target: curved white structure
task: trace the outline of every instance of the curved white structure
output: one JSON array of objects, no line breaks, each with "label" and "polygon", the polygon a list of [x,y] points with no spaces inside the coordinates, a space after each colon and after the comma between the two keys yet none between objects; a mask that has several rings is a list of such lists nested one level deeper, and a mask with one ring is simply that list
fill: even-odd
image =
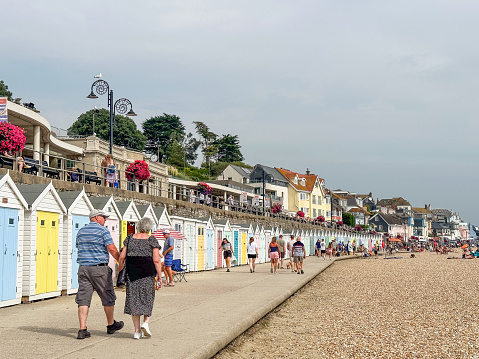
[{"label": "curved white structure", "polygon": [[51,150],[65,156],[83,156],[83,149],[77,146],[61,141],[52,135],[50,123],[42,116],[38,113],[21,105],[9,101],[7,102],[8,122],[25,129],[26,141],[26,146],[30,145],[33,149],[33,158],[39,160],[40,160],[40,152],[44,153],[44,160],[48,160],[48,156]]}]

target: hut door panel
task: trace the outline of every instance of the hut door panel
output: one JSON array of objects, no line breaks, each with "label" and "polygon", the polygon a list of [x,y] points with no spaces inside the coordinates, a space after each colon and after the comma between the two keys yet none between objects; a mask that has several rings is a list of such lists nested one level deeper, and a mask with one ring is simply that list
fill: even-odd
[{"label": "hut door panel", "polygon": [[197,263],[197,270],[199,271],[204,270],[204,241],[204,227],[198,227],[198,242]]},{"label": "hut door panel", "polygon": [[55,213],[51,213],[49,216],[49,220],[47,223],[48,236],[47,269],[46,288],[47,292],[52,292],[58,290],[58,260],[59,258],[58,253],[58,249],[59,219],[59,215]]},{"label": "hut door panel", "polygon": [[0,208],[0,291],[0,301],[10,300],[16,298],[17,263],[18,228],[18,210],[7,208]]},{"label": "hut door panel", "polygon": [[36,286],[35,293],[37,294],[46,293],[47,260],[48,234],[47,225],[48,217],[48,213],[44,212],[37,211],[37,223],[36,264]]},{"label": "hut door panel", "polygon": [[241,264],[243,264],[247,263],[247,254],[246,247],[247,235],[246,233],[242,233],[242,241],[241,245],[242,253],[242,259]]},{"label": "hut door panel", "polygon": [[209,229],[207,229],[207,269],[213,269],[214,267],[214,235],[213,230]]},{"label": "hut door panel", "polygon": [[219,267],[223,267],[222,247],[222,232],[223,231],[219,230],[217,232],[217,245],[218,249],[217,254],[217,262],[216,266]]},{"label": "hut door panel", "polygon": [[240,260],[238,248],[239,231],[234,231],[234,244],[233,242],[235,256],[237,257],[237,262],[239,265]]}]

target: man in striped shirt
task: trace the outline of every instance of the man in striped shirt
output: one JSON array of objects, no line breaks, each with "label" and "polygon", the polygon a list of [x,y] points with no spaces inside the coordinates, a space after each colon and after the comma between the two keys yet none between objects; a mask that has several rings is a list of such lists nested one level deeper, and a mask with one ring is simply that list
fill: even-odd
[{"label": "man in striped shirt", "polygon": [[94,289],[101,298],[108,324],[107,327],[107,334],[112,334],[121,329],[124,324],[122,321],[118,322],[114,320],[114,308],[116,297],[112,281],[112,269],[108,266],[109,258],[109,252],[118,262],[119,258],[119,253],[107,228],[103,227],[108,216],[105,212],[95,209],[90,212],[90,223],[79,230],[76,239],[76,246],[78,250],[78,257],[77,262],[79,263],[78,276],[79,287],[76,297],[76,302],[78,305],[78,315],[80,324],[77,339],[84,339],[92,336],[87,329],[86,322]]}]

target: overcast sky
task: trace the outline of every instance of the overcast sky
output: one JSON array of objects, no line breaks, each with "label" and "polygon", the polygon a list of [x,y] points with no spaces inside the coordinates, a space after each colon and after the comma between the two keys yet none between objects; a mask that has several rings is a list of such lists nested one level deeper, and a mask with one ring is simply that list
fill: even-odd
[{"label": "overcast sky", "polygon": [[101,72],[117,98],[126,97],[133,103],[138,129],[144,120],[162,113],[179,115],[189,131],[193,131],[192,121],[203,121],[217,134],[238,134],[246,164],[260,163],[304,173],[307,168],[325,179],[327,187],[361,193],[373,193],[374,198],[404,197],[417,207],[449,208],[458,212],[464,220],[479,224],[476,208],[479,198],[475,185],[479,169],[477,136],[479,109],[479,49],[477,37],[479,30],[479,2],[458,0],[348,1],[259,0],[225,1],[89,1],[73,2],[61,0],[26,1],[17,0],[2,3],[1,77],[15,96],[34,103],[51,125],[66,129],[83,113],[94,106],[107,107],[106,95],[94,100],[86,99],[95,75]]}]

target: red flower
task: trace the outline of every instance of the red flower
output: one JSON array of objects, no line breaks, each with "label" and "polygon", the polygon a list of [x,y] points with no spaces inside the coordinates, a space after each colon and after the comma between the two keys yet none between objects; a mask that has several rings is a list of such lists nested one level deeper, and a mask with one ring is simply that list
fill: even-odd
[{"label": "red flower", "polygon": [[319,222],[325,222],[325,218],[322,216],[318,216],[317,219]]},{"label": "red flower", "polygon": [[3,155],[3,152],[12,153],[20,152],[24,148],[26,140],[24,133],[24,129],[23,129],[8,122],[0,122],[0,151]]},{"label": "red flower", "polygon": [[129,165],[126,170],[126,176],[128,180],[132,180],[135,179],[140,181],[145,180],[146,180],[151,176],[148,165],[145,161],[137,160]]},{"label": "red flower", "polygon": [[305,214],[303,211],[298,211],[297,214],[299,217],[304,218]]},{"label": "red flower", "polygon": [[282,205],[279,203],[274,204],[271,208],[272,212],[275,213],[281,213],[282,211]]},{"label": "red flower", "polygon": [[209,194],[211,192],[211,188],[208,184],[203,182],[199,182],[197,186],[197,190],[201,193],[205,195]]}]

